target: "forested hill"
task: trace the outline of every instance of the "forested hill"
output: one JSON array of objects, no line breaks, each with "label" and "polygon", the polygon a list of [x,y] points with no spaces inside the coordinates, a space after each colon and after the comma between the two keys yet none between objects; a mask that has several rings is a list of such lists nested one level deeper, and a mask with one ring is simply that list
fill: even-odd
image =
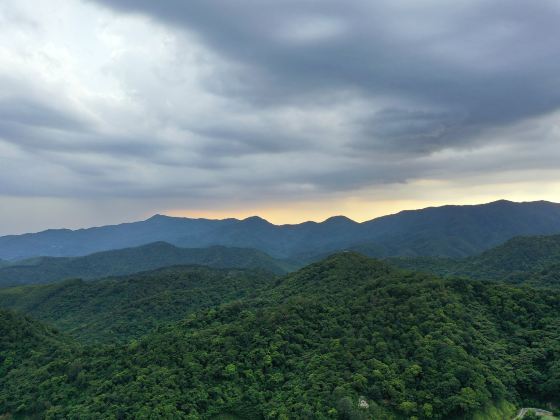
[{"label": "forested hill", "polygon": [[516,237],[499,246],[475,256],[462,259],[454,259],[423,257],[415,258],[394,258],[388,260],[401,268],[424,271],[446,276],[463,276],[476,279],[499,280],[515,283],[531,284],[537,286],[560,287],[560,234],[550,236],[540,236]]},{"label": "forested hill", "polygon": [[255,294],[260,290],[273,284],[276,278],[271,272],[229,269],[213,269],[205,267],[175,266],[133,275],[86,282],[79,280],[71,280],[45,285],[35,285],[0,289],[0,308],[14,309],[28,314],[40,320],[48,322],[84,342],[117,342],[139,337],[161,324],[182,319],[188,314],[201,308],[207,308]]},{"label": "forested hill", "polygon": [[175,265],[190,265],[195,264],[218,268],[241,268],[262,269],[276,274],[280,274],[294,269],[293,265],[273,258],[261,251],[252,249],[215,246],[207,248],[180,248],[164,242],[159,242],[138,247],[102,252],[82,257],[43,257],[20,261],[13,263],[8,266],[0,267],[0,287],[11,286],[21,284],[46,283],[73,278],[89,279],[130,274]]},{"label": "forested hill", "polygon": [[277,258],[297,258],[303,261],[310,261],[325,253],[352,248],[374,256],[416,256],[420,255],[462,257],[476,254],[516,236],[523,235],[547,235],[560,233],[560,204],[541,201],[537,202],[517,203],[502,200],[490,204],[467,206],[446,206],[407,211],[361,223],[357,223],[343,216],[333,217],[321,223],[309,222],[293,225],[274,225],[258,217],[253,217],[242,220],[233,219],[217,220],[178,218],[157,215],[145,221],[119,225],[77,230],[50,230],[33,234],[0,237],[0,258],[12,260],[38,256],[79,256],[105,250],[137,246],[158,241],[165,241],[181,247],[203,247],[218,245],[259,249]]},{"label": "forested hill", "polygon": [[280,418],[471,419],[500,400],[501,419],[513,415],[514,405],[539,406],[558,399],[560,390],[560,292],[515,287],[505,284],[440,279],[427,274],[405,273],[380,262],[352,253],[341,253],[292,274],[256,296],[194,313],[183,321],[162,327],[129,345],[73,349],[71,356],[59,350],[46,356],[44,345],[30,343],[34,357],[21,364],[9,344],[1,352],[14,360],[0,376],[0,413],[68,418],[135,418],[147,416],[174,418],[214,418],[219,415],[245,419]]},{"label": "forested hill", "polygon": [[[11,373],[11,380],[16,384],[26,384],[26,378],[18,375],[25,372],[29,369],[43,367],[52,360],[69,360],[69,350],[78,346],[70,338],[50,326],[36,321],[25,315],[0,308],[0,378],[4,378]],[[0,391],[0,416],[6,413],[6,395]],[[26,409],[31,408],[33,395],[25,396],[21,402]]]}]

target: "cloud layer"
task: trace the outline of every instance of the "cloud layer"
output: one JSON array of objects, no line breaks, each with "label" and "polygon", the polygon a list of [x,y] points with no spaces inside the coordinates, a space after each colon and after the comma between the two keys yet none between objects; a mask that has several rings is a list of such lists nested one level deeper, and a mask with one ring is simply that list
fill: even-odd
[{"label": "cloud layer", "polygon": [[[499,184],[495,197],[520,196],[558,175],[559,141],[560,76],[560,7],[556,1],[429,1],[237,0],[233,1],[55,0],[44,5],[28,0],[6,0],[0,6],[0,204],[1,232],[23,229],[32,212],[21,212],[21,204],[56,200],[60,215],[44,221],[55,225],[105,222],[109,217],[134,218],[156,210],[214,211],[270,208],[277,205],[298,206],[304,201],[316,203],[354,200],[372,204],[393,199],[397,189],[401,200],[428,201],[450,196],[449,189]],[[74,215],[87,204],[99,210],[85,219]],[[560,190],[550,186],[548,199],[560,199]],[[119,200],[118,212],[108,204]]]}]

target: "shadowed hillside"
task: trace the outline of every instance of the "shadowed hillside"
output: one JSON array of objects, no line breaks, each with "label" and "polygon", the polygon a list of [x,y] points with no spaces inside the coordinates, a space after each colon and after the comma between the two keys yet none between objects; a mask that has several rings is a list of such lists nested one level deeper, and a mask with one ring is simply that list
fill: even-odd
[{"label": "shadowed hillside", "polygon": [[399,267],[433,273],[444,276],[461,276],[478,279],[507,281],[513,283],[522,283],[537,286],[560,287],[560,235],[547,236],[519,237],[509,240],[504,244],[489,250],[479,255],[462,259],[437,258],[431,257],[405,258],[394,258],[387,260]]},{"label": "shadowed hillside", "polygon": [[87,282],[79,280],[71,280],[47,285],[27,286],[0,289],[0,307],[19,310],[41,320],[49,322],[66,332],[84,341],[100,341],[111,342],[137,338],[159,325],[184,318],[189,313],[201,308],[206,308],[254,294],[261,289],[274,283],[275,276],[267,272],[226,269],[219,270],[202,267],[184,267],[178,266],[127,276]]},{"label": "shadowed hillside", "polygon": [[294,269],[294,265],[283,261],[277,260],[258,250],[241,248],[232,248],[217,246],[206,248],[180,248],[163,242],[159,242],[138,247],[97,253],[82,257],[41,257],[16,262],[0,268],[0,286],[11,286],[21,284],[46,283],[73,278],[89,279],[130,274],[175,265],[186,265],[195,264],[218,268],[245,268],[260,269],[277,274],[285,273]]}]

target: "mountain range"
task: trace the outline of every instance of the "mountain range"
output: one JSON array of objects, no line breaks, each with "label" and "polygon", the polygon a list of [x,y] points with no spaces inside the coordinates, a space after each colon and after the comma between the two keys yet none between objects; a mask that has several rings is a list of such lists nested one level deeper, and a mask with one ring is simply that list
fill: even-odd
[{"label": "mountain range", "polygon": [[88,280],[111,276],[118,276],[146,271],[174,265],[199,265],[217,268],[245,268],[258,269],[277,274],[282,274],[297,268],[294,264],[273,258],[263,252],[254,249],[213,246],[206,248],[180,248],[164,242],[157,242],[137,247],[120,249],[100,252],[80,257],[37,257],[0,265],[0,287],[11,286],[22,284],[47,283],[66,279],[77,278]]},{"label": "mountain range", "polygon": [[337,250],[352,249],[376,257],[397,256],[432,256],[463,257],[476,254],[520,235],[547,235],[560,233],[560,204],[543,201],[519,203],[502,200],[488,204],[463,206],[453,205],[406,211],[359,223],[342,216],[332,217],[320,223],[311,222],[289,225],[274,225],[259,217],[251,217],[243,220],[233,219],[215,220],[182,218],[157,215],[140,222],[75,230],[63,229],[0,237],[0,259],[13,260],[42,256],[65,257],[80,256],[107,250],[134,247],[160,241],[164,241],[180,247],[199,248],[217,245],[232,247],[253,248],[267,253],[273,257],[307,262]]},{"label": "mountain range", "polygon": [[0,418],[168,418],[233,420],[270,418],[498,420],[514,418],[520,407],[542,407],[557,412],[560,400],[560,205],[547,202],[517,203],[502,201],[477,206],[448,206],[405,212],[360,223],[336,216],[323,222],[276,226],[259,218],[214,220],[155,216],[142,222],[73,231],[59,230],[0,238]]}]

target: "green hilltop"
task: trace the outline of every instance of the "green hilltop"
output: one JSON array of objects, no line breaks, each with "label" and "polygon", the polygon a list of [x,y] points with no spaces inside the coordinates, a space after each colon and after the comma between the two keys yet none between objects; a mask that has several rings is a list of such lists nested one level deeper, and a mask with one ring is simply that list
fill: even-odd
[{"label": "green hilltop", "polygon": [[[505,407],[503,413],[516,405],[532,406],[558,402],[560,391],[560,291],[516,287],[508,284],[438,278],[434,275],[400,271],[384,263],[351,252],[338,254],[288,275],[251,296],[190,313],[181,321],[163,324],[142,337],[124,344],[99,344],[93,347],[64,339],[56,341],[50,332],[41,340],[41,329],[6,311],[2,331],[17,331],[23,344],[3,340],[0,357],[11,361],[0,376],[0,414],[10,413],[16,417],[81,418],[221,418],[260,418],[421,419],[483,418],[480,413],[490,407]],[[16,346],[24,346],[32,357],[24,363]]]},{"label": "green hilltop", "polygon": [[479,279],[500,281],[544,287],[560,287],[560,234],[550,236],[539,236],[517,237],[512,239],[501,245],[475,256],[461,259],[431,257],[391,258],[388,261],[402,268],[429,272],[444,276],[459,276]]},{"label": "green hilltop", "polygon": [[21,284],[48,283],[65,279],[80,278],[86,280],[111,276],[125,275],[175,265],[190,265],[194,264],[220,268],[246,268],[266,270],[276,274],[282,274],[294,269],[295,265],[271,257],[263,252],[254,249],[217,246],[205,248],[182,248],[163,242],[157,242],[137,247],[106,251],[80,257],[40,257],[14,262],[8,265],[0,266],[0,287],[11,286]]},{"label": "green hilltop", "polygon": [[85,342],[105,341],[125,341],[132,338],[138,338],[163,323],[179,320],[197,309],[210,307],[247,296],[273,283],[275,276],[269,272],[234,269],[214,269],[194,266],[190,267],[176,266],[128,276],[111,278],[93,281],[71,280],[45,285],[32,285],[0,289],[0,307],[24,312],[40,320],[48,322],[69,334]]}]

